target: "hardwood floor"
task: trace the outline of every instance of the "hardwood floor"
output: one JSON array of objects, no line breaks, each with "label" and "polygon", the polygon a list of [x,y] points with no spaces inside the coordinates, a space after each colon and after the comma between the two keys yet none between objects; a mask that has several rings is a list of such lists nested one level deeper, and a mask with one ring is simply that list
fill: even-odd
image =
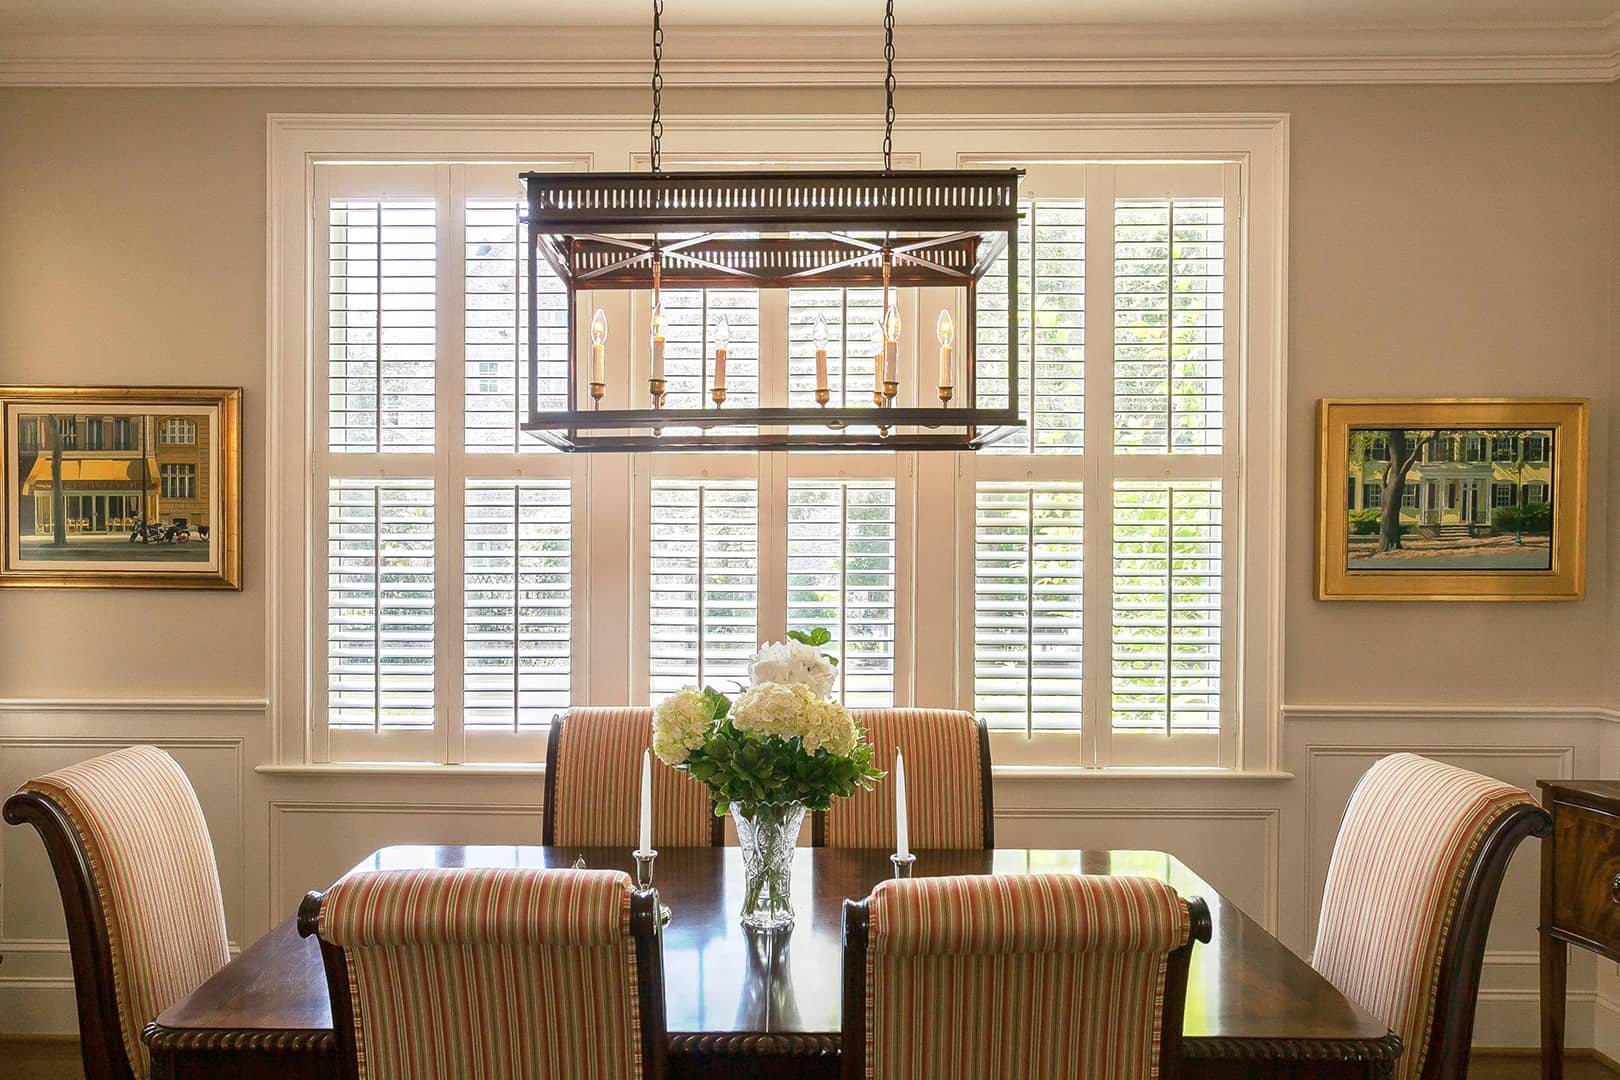
[{"label": "hardwood floor", "polygon": [[[15,1080],[84,1080],[76,1042],[69,1039],[0,1038],[0,1062],[5,1064],[4,1075]],[[1475,1053],[1469,1072],[1470,1080],[1539,1080],[1539,1060],[1533,1056],[1483,1053]],[[1577,1057],[1566,1062],[1565,1080],[1614,1080],[1620,1073],[1589,1057]]]}]

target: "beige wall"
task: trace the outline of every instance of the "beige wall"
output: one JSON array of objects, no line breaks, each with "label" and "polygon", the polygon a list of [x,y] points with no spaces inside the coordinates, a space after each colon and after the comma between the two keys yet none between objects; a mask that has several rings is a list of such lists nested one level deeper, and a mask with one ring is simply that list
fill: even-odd
[{"label": "beige wall", "polygon": [[[1590,601],[1571,605],[1406,607],[1318,603],[1311,598],[1313,402],[1322,395],[1571,394],[1611,400],[1610,292],[1615,175],[1614,90],[1596,86],[911,91],[899,103],[912,111],[1286,111],[1292,116],[1287,700],[1292,703],[1399,702],[1592,703],[1614,695],[1608,672],[1610,477],[1607,452],[1593,455]],[[0,90],[0,377],[12,382],[228,382],[246,386],[245,588],[242,594],[8,592],[0,596],[0,696],[262,695],[264,691],[264,115],[268,112],[511,112],[640,111],[641,93],[244,90]],[[878,104],[868,93],[671,93],[669,111],[863,111]],[[163,631],[122,636],[88,665],[64,663],[59,633],[92,621],[115,627],[140,623]],[[1609,448],[1609,408],[1594,411],[1594,447]],[[679,124],[671,125],[666,145],[679,147]]]}]

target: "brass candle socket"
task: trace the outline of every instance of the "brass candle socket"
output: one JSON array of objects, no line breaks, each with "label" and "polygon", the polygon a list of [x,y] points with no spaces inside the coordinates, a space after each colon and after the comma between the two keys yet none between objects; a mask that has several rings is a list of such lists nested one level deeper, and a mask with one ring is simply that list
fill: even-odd
[{"label": "brass candle socket", "polygon": [[898,382],[884,381],[883,386],[883,395],[891,404],[897,395],[899,386]]},{"label": "brass candle socket", "polygon": [[713,402],[718,406],[723,404],[727,396],[727,390],[723,387],[715,387],[711,389],[710,395]]},{"label": "brass candle socket", "polygon": [[826,406],[830,400],[830,390],[826,388],[817,388],[814,394],[815,400],[819,406]]},{"label": "brass candle socket", "polygon": [[589,383],[590,393],[593,403],[593,408],[599,408],[601,400],[605,395],[605,383],[597,382]]},{"label": "brass candle socket", "polygon": [[661,409],[664,404],[666,393],[666,380],[661,378],[648,378],[649,391],[654,408]]},{"label": "brass candle socket", "polygon": [[942,385],[938,387],[938,396],[943,406],[947,406],[952,399],[953,395],[953,387],[948,385]]}]

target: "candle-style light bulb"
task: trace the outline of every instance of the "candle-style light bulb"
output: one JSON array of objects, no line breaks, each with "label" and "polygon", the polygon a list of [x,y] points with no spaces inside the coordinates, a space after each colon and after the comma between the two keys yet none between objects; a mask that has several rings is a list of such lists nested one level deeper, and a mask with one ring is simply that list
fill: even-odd
[{"label": "candle-style light bulb", "polygon": [[890,305],[885,315],[883,326],[884,341],[892,344],[899,342],[902,326],[900,313],[897,305]]},{"label": "candle-style light bulb", "polygon": [[666,320],[660,304],[654,307],[651,322],[651,355],[650,380],[654,397],[661,402],[664,378],[664,360]]},{"label": "candle-style light bulb", "polygon": [[813,338],[815,353],[815,397],[818,404],[825,405],[830,398],[827,355],[828,329],[827,321],[824,315],[818,314],[814,322]]},{"label": "candle-style light bulb", "polygon": [[874,361],[874,403],[880,407],[886,403],[883,384],[885,371],[886,347],[882,322],[874,322],[870,338]]},{"label": "candle-style light bulb", "polygon": [[898,343],[901,331],[901,320],[898,305],[890,305],[884,317],[883,328],[884,345],[883,388],[885,396],[892,400],[898,388]]},{"label": "candle-style light bulb", "polygon": [[941,309],[936,325],[936,335],[940,346],[938,392],[941,402],[948,404],[952,389],[952,367],[951,358],[955,332],[954,322],[948,309]]},{"label": "candle-style light bulb", "polygon": [[604,311],[597,307],[590,322],[590,337],[592,348],[591,378],[591,397],[599,401],[605,390],[605,344],[608,334],[608,324]]},{"label": "candle-style light bulb", "polygon": [[717,317],[712,336],[715,346],[715,363],[713,384],[710,397],[717,405],[722,403],[726,396],[726,371],[727,349],[730,337],[729,323],[723,313]]}]

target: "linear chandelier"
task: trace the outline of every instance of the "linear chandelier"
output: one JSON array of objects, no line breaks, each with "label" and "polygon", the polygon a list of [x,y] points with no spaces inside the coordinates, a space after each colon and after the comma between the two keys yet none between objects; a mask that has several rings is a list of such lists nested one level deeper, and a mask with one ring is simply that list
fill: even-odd
[{"label": "linear chandelier", "polygon": [[[650,171],[645,173],[524,173],[528,251],[527,431],[563,451],[644,452],[662,450],[978,450],[1018,430],[1017,275],[1006,273],[1005,330],[994,335],[1008,343],[1006,371],[986,405],[977,365],[979,283],[1000,255],[1017,267],[1019,170],[892,170],[894,95],[893,0],[885,15],[886,108],[882,171],[723,171],[668,173],[661,171],[662,0],[654,0]],[[667,408],[665,290],[760,290],[853,288],[882,288],[881,313],[871,328],[872,405],[831,405],[825,322],[816,324],[814,403],[728,407],[726,369],[729,328],[722,314],[702,336],[715,347],[703,359],[699,408]],[[903,336],[897,291],[921,287],[953,289],[965,327],[959,335],[949,304],[934,323],[939,349],[938,383],[912,397],[938,397],[938,406],[903,406],[899,353]],[[567,349],[562,408],[541,409],[539,266],[542,258],[567,290]],[[629,349],[610,355],[607,317],[599,307],[589,320],[589,353],[575,330],[594,290],[628,290],[647,294],[645,363],[638,373]],[[629,396],[642,407],[604,408],[609,379],[636,379]],[[846,384],[861,329],[844,326],[842,360]],[[760,354],[761,369],[788,359]],[[918,379],[929,368],[918,348]]]}]

